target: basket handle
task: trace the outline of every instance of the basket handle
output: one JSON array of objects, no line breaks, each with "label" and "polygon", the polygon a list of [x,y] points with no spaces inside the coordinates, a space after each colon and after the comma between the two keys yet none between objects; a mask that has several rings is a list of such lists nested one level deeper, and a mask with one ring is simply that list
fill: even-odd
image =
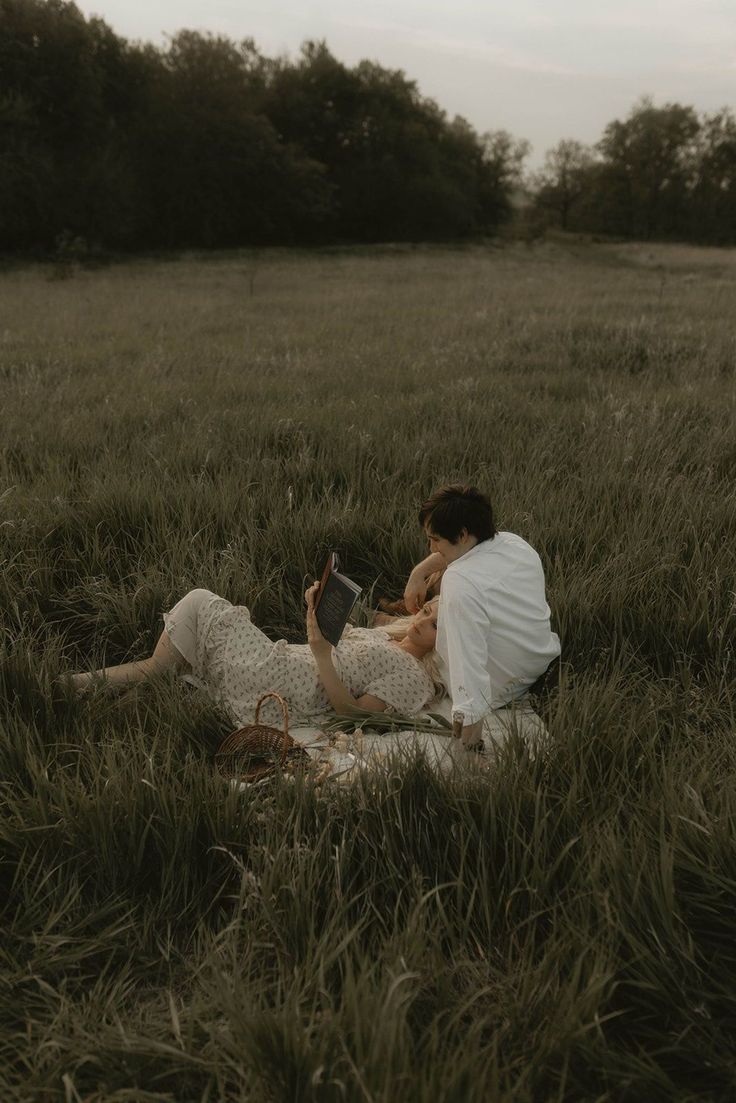
[{"label": "basket handle", "polygon": [[273,690],[261,696],[257,703],[255,711],[255,723],[259,724],[259,717],[261,706],[268,698],[273,698],[281,705],[282,711],[282,719],[284,727],[284,735],[288,737],[288,708],[286,703],[280,695]]}]

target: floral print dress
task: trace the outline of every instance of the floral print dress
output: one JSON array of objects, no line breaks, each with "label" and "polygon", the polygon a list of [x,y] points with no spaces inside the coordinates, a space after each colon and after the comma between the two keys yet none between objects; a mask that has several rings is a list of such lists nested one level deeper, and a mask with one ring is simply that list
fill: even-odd
[{"label": "floral print dress", "polygon": [[[175,645],[190,662],[195,680],[226,710],[234,723],[241,725],[253,722],[256,704],[262,695],[273,690],[283,697],[289,706],[291,723],[296,725],[312,722],[330,713],[329,699],[319,677],[316,661],[307,644],[289,644],[286,640],[272,641],[252,623],[247,606],[236,606],[207,590],[194,590],[164,616],[166,630]],[[389,711],[412,714],[419,712],[435,694],[433,682],[422,663],[396,645],[384,630],[347,627],[332,656],[339,678],[354,696],[369,694],[385,702]],[[264,702],[259,719],[266,724],[280,724],[281,711],[276,701]]]}]

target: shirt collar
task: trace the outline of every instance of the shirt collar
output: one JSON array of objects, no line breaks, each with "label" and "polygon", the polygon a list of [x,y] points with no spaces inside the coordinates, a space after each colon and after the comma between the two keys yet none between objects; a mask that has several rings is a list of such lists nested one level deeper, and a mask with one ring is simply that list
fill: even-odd
[{"label": "shirt collar", "polygon": [[488,548],[492,543],[493,537],[478,543],[457,559],[450,563],[446,569],[449,571],[454,567],[467,562],[474,558],[481,549]]}]

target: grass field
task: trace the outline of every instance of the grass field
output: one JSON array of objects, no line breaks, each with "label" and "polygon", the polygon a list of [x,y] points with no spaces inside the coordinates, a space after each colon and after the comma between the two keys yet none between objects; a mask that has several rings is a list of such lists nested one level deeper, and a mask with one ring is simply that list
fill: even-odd
[{"label": "grass field", "polygon": [[[537,247],[276,253],[139,261],[59,279],[42,267],[0,271],[0,536],[1,834],[0,1097],[1,1101],[364,1101],[368,1103],[732,1100],[736,1095],[736,684],[734,673],[736,545],[736,252],[555,243]],[[213,773],[208,750],[224,723],[208,703],[164,679],[118,701],[104,692],[73,702],[51,684],[59,672],[146,655],[161,629],[160,613],[196,584],[246,604],[269,634],[302,639],[302,585],[334,545],[351,575],[376,594],[396,594],[424,546],[415,521],[417,503],[439,483],[461,475],[491,493],[501,527],[520,533],[541,552],[566,665],[548,706],[549,748],[535,760],[512,744],[490,776],[438,780],[419,759],[356,785],[316,790],[303,782],[233,795]]]}]

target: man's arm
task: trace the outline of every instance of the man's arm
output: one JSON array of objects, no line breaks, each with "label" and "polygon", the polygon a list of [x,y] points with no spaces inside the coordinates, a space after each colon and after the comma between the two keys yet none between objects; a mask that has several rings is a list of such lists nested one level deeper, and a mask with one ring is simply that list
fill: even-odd
[{"label": "man's arm", "polygon": [[490,709],[491,691],[488,663],[487,614],[474,592],[453,575],[448,575],[443,590],[441,610],[441,627],[447,653],[453,716],[453,734],[469,748],[481,741],[483,718]]},{"label": "man's arm", "polygon": [[446,568],[446,563],[444,559],[438,552],[431,554],[413,568],[405,589],[404,600],[408,610],[412,612],[417,612],[426,599],[427,589],[427,582],[431,575]]}]

